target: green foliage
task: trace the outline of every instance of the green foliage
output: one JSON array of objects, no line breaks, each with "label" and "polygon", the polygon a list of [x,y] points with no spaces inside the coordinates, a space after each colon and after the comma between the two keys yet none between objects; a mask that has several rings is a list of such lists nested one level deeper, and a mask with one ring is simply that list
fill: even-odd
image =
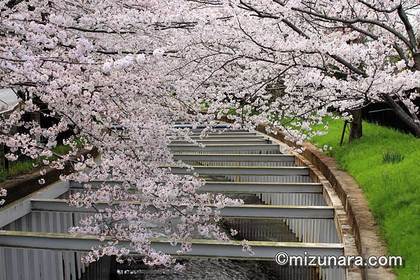
[{"label": "green foliage", "polygon": [[[363,123],[364,136],[351,144],[347,143],[340,147],[339,143],[343,125],[343,120],[329,120],[330,129],[327,135],[314,137],[312,141],[319,147],[326,145],[334,147],[329,153],[337,160],[341,168],[349,172],[357,181],[363,190],[383,236],[387,243],[390,255],[403,255],[406,266],[395,269],[399,280],[415,280],[420,279],[420,140],[413,136],[402,133],[392,129],[369,123]],[[396,164],[383,164],[388,162]]]},{"label": "green foliage", "polygon": [[[46,158],[41,158],[37,159],[28,159],[15,161],[9,163],[9,169],[5,171],[4,167],[0,167],[0,183],[6,180],[20,175],[29,173],[33,171],[35,167],[40,165],[42,160]],[[66,145],[59,145],[53,148],[53,152],[59,155],[63,155],[67,153],[71,150],[70,146]],[[57,158],[55,155],[48,159],[53,160]]]},{"label": "green foliage", "polygon": [[59,145],[55,147],[51,150],[55,153],[60,155],[64,155],[68,153],[71,149],[70,146],[66,145]]},{"label": "green foliage", "polygon": [[6,180],[7,178],[7,174],[6,170],[2,169],[0,169],[0,182],[2,182]]},{"label": "green foliage", "polygon": [[36,164],[36,160],[23,160],[25,161],[20,161],[10,162],[9,164],[9,168],[8,170],[2,169],[0,169],[0,182],[7,180],[9,178],[15,177],[24,174],[28,173],[34,169],[34,164]]}]

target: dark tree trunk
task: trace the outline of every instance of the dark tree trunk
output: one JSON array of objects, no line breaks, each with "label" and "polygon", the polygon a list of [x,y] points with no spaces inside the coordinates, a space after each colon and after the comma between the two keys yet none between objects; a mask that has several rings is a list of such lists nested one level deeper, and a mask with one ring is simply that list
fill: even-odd
[{"label": "dark tree trunk", "polygon": [[351,142],[356,139],[358,139],[362,137],[362,110],[360,109],[356,109],[358,110],[352,110],[351,112],[353,119],[351,123],[350,124],[350,129],[349,142]]},{"label": "dark tree trunk", "polygon": [[406,124],[410,127],[416,137],[420,138],[420,123],[416,122],[414,118],[409,115],[406,111],[404,111],[402,107],[396,102],[394,100],[390,95],[383,95],[384,100],[387,102],[399,118]]},{"label": "dark tree trunk", "polygon": [[[416,54],[415,52],[413,56],[414,62],[414,69],[418,71],[420,71],[420,52],[416,52]],[[420,48],[420,43],[419,46]]]}]

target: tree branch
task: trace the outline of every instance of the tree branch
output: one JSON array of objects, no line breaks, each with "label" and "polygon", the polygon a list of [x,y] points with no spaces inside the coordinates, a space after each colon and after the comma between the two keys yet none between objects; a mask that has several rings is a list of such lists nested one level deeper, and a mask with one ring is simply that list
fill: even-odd
[{"label": "tree branch", "polygon": [[418,52],[417,51],[417,44],[415,34],[412,26],[406,14],[404,9],[401,4],[398,7],[398,14],[403,23],[409,38],[410,43],[412,47],[414,53]]}]

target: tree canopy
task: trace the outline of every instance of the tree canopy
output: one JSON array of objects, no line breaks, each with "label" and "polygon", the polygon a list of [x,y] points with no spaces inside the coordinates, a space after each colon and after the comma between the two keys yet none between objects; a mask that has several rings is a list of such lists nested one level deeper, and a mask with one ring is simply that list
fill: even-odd
[{"label": "tree canopy", "polygon": [[[215,204],[219,207],[240,203],[219,195],[199,194],[195,191],[204,183],[193,176],[175,176],[163,165],[174,164],[168,145],[175,136],[190,139],[187,131],[173,128],[172,124],[178,120],[210,125],[223,116],[230,118],[237,126],[252,127],[263,123],[282,130],[292,139],[299,141],[317,133],[312,125],[322,123],[325,116],[338,114],[350,119],[353,112],[373,102],[385,102],[420,136],[417,101],[420,82],[420,49],[419,38],[420,18],[417,1],[349,0],[257,0],[136,0],[114,1],[78,0],[34,1],[10,0],[0,2],[0,87],[13,89],[25,98],[21,109],[2,121],[0,129],[0,141],[9,147],[8,159],[14,160],[19,154],[35,158],[43,157],[45,166],[63,169],[66,162],[70,162],[77,172],[64,178],[84,182],[99,180],[118,181],[71,197],[71,203],[81,207],[91,206],[101,200],[109,203],[109,209],[87,219],[72,231],[94,234],[101,238],[110,237],[113,241],[91,252],[86,261],[92,261],[103,255],[126,255],[130,248],[118,249],[115,245],[122,239],[130,240],[134,249],[144,254],[151,265],[172,265],[172,257],[151,250],[149,240],[160,235],[183,243],[183,250],[190,250],[190,241],[194,233],[224,239],[229,237],[217,227],[218,214],[208,204]],[[36,112],[58,120],[53,126],[44,127],[34,121],[26,122],[21,118],[26,112]],[[62,134],[70,129],[74,134],[63,141],[73,148],[67,155],[56,155],[53,150]],[[75,157],[81,149],[90,150],[94,147],[100,151],[100,162],[90,157]],[[159,230],[152,230],[147,225],[153,221],[163,225]],[[11,133],[15,127],[22,127],[19,133]],[[126,203],[130,201],[142,201],[141,205]]]}]

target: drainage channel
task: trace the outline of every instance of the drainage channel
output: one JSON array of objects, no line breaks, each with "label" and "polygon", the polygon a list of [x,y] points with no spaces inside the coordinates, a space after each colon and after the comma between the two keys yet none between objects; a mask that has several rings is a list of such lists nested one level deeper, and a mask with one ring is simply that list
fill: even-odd
[{"label": "drainage channel", "polygon": [[[307,167],[298,164],[293,155],[282,153],[280,146],[261,134],[242,130],[227,130],[223,128],[218,132],[212,132],[204,138],[200,138],[200,129],[193,130],[193,136],[201,145],[174,139],[170,146],[175,159],[194,166],[193,172],[207,181],[201,192],[222,193],[230,197],[242,199],[246,203],[242,207],[224,209],[222,226],[228,231],[233,228],[238,231],[236,246],[204,240],[194,244],[192,254],[179,258],[185,265],[185,271],[179,272],[162,268],[151,269],[143,265],[140,258],[129,264],[120,264],[111,258],[104,258],[88,267],[80,262],[80,257],[97,242],[87,238],[73,238],[66,233],[67,228],[76,224],[82,218],[90,215],[89,211],[78,211],[68,206],[63,199],[71,192],[83,191],[83,186],[75,183],[61,183],[0,210],[0,265],[5,268],[0,273],[0,280],[24,280],[28,279],[51,280],[60,279],[64,280],[129,279],[239,279],[266,279],[309,280],[315,279],[336,280],[346,279],[345,269],[331,268],[279,266],[273,261],[276,252],[285,251],[291,254],[301,254],[305,252],[322,255],[343,255],[343,246],[336,225],[334,208],[325,200],[325,191],[320,183],[313,180]],[[248,239],[256,255],[250,256],[242,250],[239,240]],[[174,174],[192,174],[189,169],[174,166],[170,168]],[[174,250],[163,243],[156,243],[163,250]]]}]

